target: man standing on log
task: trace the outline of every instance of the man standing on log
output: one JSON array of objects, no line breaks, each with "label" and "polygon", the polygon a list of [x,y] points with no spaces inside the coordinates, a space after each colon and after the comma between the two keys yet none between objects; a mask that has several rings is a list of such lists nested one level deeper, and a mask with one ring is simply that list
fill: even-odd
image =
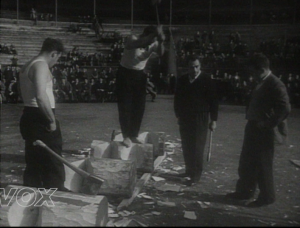
[{"label": "man standing on log", "polygon": [[140,128],[145,108],[146,96],[147,75],[144,71],[147,62],[152,54],[155,53],[161,56],[164,52],[164,44],[165,36],[162,29],[162,25],[156,27],[152,26],[147,26],[141,35],[137,36],[133,35],[127,37],[124,51],[117,74],[116,81],[116,91],[118,102],[119,120],[124,140],[123,143],[126,147],[130,147],[132,142],[135,143],[142,143],[137,139]]},{"label": "man standing on log", "polygon": [[57,63],[64,50],[64,46],[60,40],[48,38],[44,40],[40,53],[35,57],[25,64],[20,73],[20,86],[22,98],[24,105],[23,113],[20,120],[20,131],[22,136],[25,141],[25,158],[26,166],[23,177],[23,185],[26,186],[40,188],[56,188],[59,190],[64,190],[65,173],[63,164],[41,147],[32,145],[37,140],[41,140],[49,147],[58,154],[61,155],[62,149],[62,139],[59,122],[55,119],[55,101],[53,93],[53,77],[49,69]]},{"label": "man standing on log", "polygon": [[218,97],[215,84],[209,75],[202,72],[201,69],[200,57],[194,55],[189,58],[188,65],[189,70],[188,74],[181,76],[177,82],[177,87],[175,91],[174,106],[175,114],[178,120],[180,135],[181,135],[183,155],[186,169],[185,173],[178,176],[186,178],[186,184],[189,186],[195,184],[200,180],[203,168],[203,157],[207,135],[208,129],[212,131],[216,130],[216,123],[218,115]]},{"label": "man standing on log", "polygon": [[250,207],[258,207],[271,204],[275,201],[275,195],[273,175],[274,141],[274,128],[280,124],[287,117],[291,110],[288,93],[284,84],[273,74],[269,68],[269,61],[267,57],[261,54],[255,54],[249,59],[248,68],[250,73],[259,82],[252,93],[250,102],[247,108],[246,117],[248,121],[245,128],[244,140],[240,157],[238,170],[239,178],[237,182],[235,192],[227,194],[227,197],[238,200],[248,200],[252,198],[258,184],[260,191],[257,199],[247,205]]}]

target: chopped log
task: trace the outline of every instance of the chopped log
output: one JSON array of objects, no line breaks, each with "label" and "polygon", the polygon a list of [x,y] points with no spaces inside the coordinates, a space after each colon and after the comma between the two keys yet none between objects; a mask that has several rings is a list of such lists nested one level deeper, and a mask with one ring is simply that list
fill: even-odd
[{"label": "chopped log", "polygon": [[136,144],[137,148],[137,156],[136,156],[138,160],[137,163],[137,171],[140,172],[153,172],[154,170],[154,156],[153,145],[151,144]]},{"label": "chopped log", "polygon": [[[165,155],[164,154],[165,148],[165,139],[166,135],[165,132],[144,132],[140,134],[139,133],[138,139],[145,143],[153,144],[154,150],[154,157],[161,156]],[[122,142],[123,140],[123,138],[122,133],[115,134],[114,141]]]},{"label": "chopped log", "polygon": [[[81,188],[83,184],[83,180],[84,178],[74,171],[68,167],[69,166],[64,165],[65,169],[65,178],[64,187],[65,187],[69,190],[76,193],[80,192]],[[72,162],[73,165],[83,170],[86,170],[86,159],[82,159],[84,160],[80,160]],[[65,158],[69,160],[70,160],[70,158]],[[71,159],[72,161],[75,158]]]},{"label": "chopped log", "polygon": [[116,142],[111,142],[112,147],[114,148],[111,154],[111,158],[116,159],[127,160],[131,160],[136,162],[136,167],[138,171],[143,172],[152,172],[153,170],[154,157],[153,154],[153,145],[151,144],[138,144],[134,143],[129,147],[124,146],[121,142],[114,141]]},{"label": "chopped log", "polygon": [[[95,158],[91,158],[87,160],[86,165],[87,170],[86,171],[93,174],[101,177],[106,180],[101,187],[98,192],[98,194],[103,195],[114,195],[127,197],[131,197],[136,181],[136,162],[129,160],[125,160],[104,158],[100,159]],[[81,191],[83,193],[89,193],[90,184],[87,184],[85,179]]]},{"label": "chopped log", "polygon": [[159,139],[159,135],[155,133],[151,132],[144,132],[140,134],[139,135],[138,139],[144,143],[152,144],[153,146],[153,155],[156,159],[157,156],[163,155],[161,154],[160,153],[160,148]]},{"label": "chopped log", "polygon": [[0,227],[18,226],[36,226],[37,220],[38,220],[39,208],[34,206],[36,200],[40,198],[41,196],[31,189],[25,187],[25,186],[10,185],[5,188],[5,192],[1,196],[0,222]]},{"label": "chopped log", "polygon": [[124,139],[122,133],[117,133],[119,134],[116,134],[113,141],[118,141],[122,142]]},{"label": "chopped log", "polygon": [[111,156],[111,152],[113,149],[110,143],[108,142],[103,141],[99,140],[93,140],[91,144],[92,152],[92,156],[96,158],[110,158]]},{"label": "chopped log", "polygon": [[91,196],[80,194],[64,192],[60,191],[56,191],[51,197],[51,202],[49,200],[45,202],[52,203],[53,201],[54,206],[50,207],[44,204],[39,209],[39,217],[37,222],[37,226],[49,226],[53,227],[68,226],[72,227],[79,226],[106,226],[108,219],[108,202],[106,196]]}]

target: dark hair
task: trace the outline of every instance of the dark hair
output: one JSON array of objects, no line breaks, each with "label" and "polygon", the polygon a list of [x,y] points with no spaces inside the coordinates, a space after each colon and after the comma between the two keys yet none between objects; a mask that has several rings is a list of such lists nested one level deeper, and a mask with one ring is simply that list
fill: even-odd
[{"label": "dark hair", "polygon": [[260,70],[264,68],[267,69],[269,69],[270,65],[269,59],[263,54],[261,53],[256,53],[252,55],[249,60],[247,65],[249,66],[247,67],[253,67],[255,69]]},{"label": "dark hair", "polygon": [[59,39],[46,38],[43,43],[41,50],[41,52],[49,52],[56,51],[60,53],[63,53],[64,51],[64,46],[61,40]]},{"label": "dark hair", "polygon": [[147,36],[152,33],[155,33],[156,31],[156,27],[152,25],[145,27],[144,32],[143,30],[143,35]]},{"label": "dark hair", "polygon": [[188,57],[188,64],[189,62],[193,62],[197,60],[198,60],[201,65],[201,63],[200,56],[195,54],[194,54]]}]

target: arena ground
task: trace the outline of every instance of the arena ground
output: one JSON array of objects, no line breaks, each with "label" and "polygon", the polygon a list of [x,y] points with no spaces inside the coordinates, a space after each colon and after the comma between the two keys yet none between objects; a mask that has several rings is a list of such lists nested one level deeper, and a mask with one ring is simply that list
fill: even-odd
[{"label": "arena ground", "polygon": [[[300,227],[300,186],[299,182],[300,174],[300,168],[292,164],[290,160],[300,160],[300,109],[293,109],[288,121],[289,129],[289,135],[286,145],[276,145],[276,153],[274,163],[274,171],[277,199],[275,203],[266,207],[258,208],[248,208],[242,203],[226,200],[223,195],[234,190],[237,177],[237,171],[239,156],[242,144],[244,127],[246,122],[244,114],[245,107],[241,106],[220,105],[218,127],[213,137],[213,149],[210,163],[206,163],[205,171],[199,184],[191,187],[186,187],[178,182],[167,180],[167,184],[175,184],[181,187],[180,192],[164,192],[156,189],[161,183],[150,180],[142,191],[153,199],[138,198],[126,209],[130,212],[135,212],[135,218],[150,226],[294,226]],[[60,121],[64,140],[64,151],[71,151],[89,147],[93,139],[110,141],[112,131],[119,128],[117,108],[116,103],[85,103],[78,104],[58,103],[56,113]],[[22,104],[2,104],[1,111],[1,187],[11,184],[22,184],[22,175],[24,167],[24,142],[20,136],[18,124],[22,109]],[[148,131],[166,131],[167,141],[175,145],[174,154],[169,153],[160,168],[171,169],[177,166],[183,167],[183,160],[180,149],[180,140],[178,128],[173,110],[173,97],[169,95],[159,95],[155,102],[151,102],[149,97],[147,97],[146,111],[143,122],[141,132]],[[197,218],[193,219],[184,218],[185,211],[194,211]],[[174,202],[176,207],[161,206],[159,202]],[[121,199],[108,199],[112,205],[117,206]],[[121,220],[122,216],[113,220]]]}]

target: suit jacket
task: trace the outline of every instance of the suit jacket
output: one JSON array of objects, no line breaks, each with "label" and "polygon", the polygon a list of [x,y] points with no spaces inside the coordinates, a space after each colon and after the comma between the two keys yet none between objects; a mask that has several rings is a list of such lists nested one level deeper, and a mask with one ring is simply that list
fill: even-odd
[{"label": "suit jacket", "polygon": [[278,79],[275,75],[271,74],[266,79],[259,83],[253,91],[249,105],[247,108],[246,119],[259,122],[260,121],[264,121],[266,127],[270,127],[272,128],[276,126],[285,119],[286,119],[291,110],[288,93],[287,92],[286,87],[280,79]]},{"label": "suit jacket", "polygon": [[219,102],[215,84],[211,77],[205,73],[201,73],[197,79],[192,83],[190,83],[188,74],[182,76],[178,79],[175,93],[174,102],[174,106],[175,114],[177,118],[189,118],[194,116],[202,112],[206,112],[210,114],[210,120],[216,121],[218,117],[218,106]]}]

